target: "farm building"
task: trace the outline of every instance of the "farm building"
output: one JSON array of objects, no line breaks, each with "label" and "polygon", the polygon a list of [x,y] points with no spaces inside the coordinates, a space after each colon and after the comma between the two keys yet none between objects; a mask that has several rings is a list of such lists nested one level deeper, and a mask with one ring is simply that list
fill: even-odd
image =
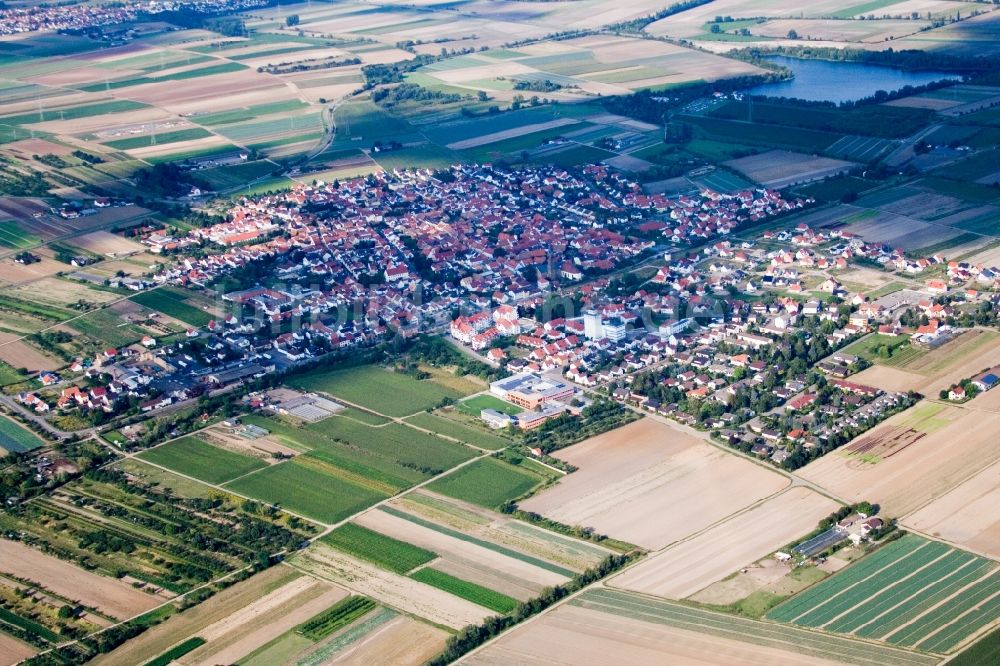
[{"label": "farm building", "polygon": [[997,366],[982,374],[972,379],[972,383],[981,391],[988,391],[995,387],[1000,381],[1000,366]]}]

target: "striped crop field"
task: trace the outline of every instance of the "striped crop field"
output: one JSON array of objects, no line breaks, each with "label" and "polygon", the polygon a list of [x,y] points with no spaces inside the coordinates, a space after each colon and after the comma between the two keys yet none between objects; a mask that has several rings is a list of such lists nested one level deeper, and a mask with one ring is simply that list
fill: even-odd
[{"label": "striped crop field", "polygon": [[875,644],[847,637],[827,634],[785,625],[744,618],[696,608],[683,604],[610,589],[595,589],[587,591],[569,603],[574,605],[613,615],[761,646],[784,650],[838,662],[863,666],[926,666],[937,663],[937,657]]},{"label": "striped crop field", "polygon": [[1000,617],[1000,567],[994,562],[939,542],[932,541],[910,534],[887,545],[842,571],[795,596],[770,612],[768,619],[831,632],[847,634],[929,652],[944,654],[952,652],[968,638]]}]

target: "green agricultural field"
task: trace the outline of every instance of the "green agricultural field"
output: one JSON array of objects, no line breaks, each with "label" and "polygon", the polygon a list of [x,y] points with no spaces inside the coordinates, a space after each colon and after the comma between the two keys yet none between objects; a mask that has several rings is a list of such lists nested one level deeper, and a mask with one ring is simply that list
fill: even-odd
[{"label": "green agricultural field", "polygon": [[0,125],[20,125],[59,120],[69,120],[135,110],[147,107],[149,105],[128,100],[113,100],[94,104],[43,109],[39,112],[25,113],[14,116],[0,117]]},{"label": "green agricultural field", "polygon": [[362,450],[394,460],[406,467],[416,469],[431,475],[445,471],[474,456],[476,452],[468,447],[427,434],[399,423],[393,423],[383,426],[369,426],[344,418],[333,418],[305,426],[306,430],[318,433],[326,438],[346,443]]},{"label": "green agricultural field", "polygon": [[487,457],[470,464],[430,484],[428,489],[448,496],[467,501],[495,510],[505,502],[519,497],[541,484],[544,480],[541,476],[492,457]]},{"label": "green agricultural field", "polygon": [[949,662],[949,666],[994,666],[1000,662],[1000,628],[992,632],[959,654]]},{"label": "green agricultural field", "polygon": [[10,452],[22,452],[37,448],[44,443],[37,435],[10,419],[4,416],[0,416],[0,449],[4,454]]},{"label": "green agricultural field", "polygon": [[540,163],[568,167],[587,164],[598,163],[604,160],[616,156],[612,152],[591,146],[578,145],[553,153],[548,153],[534,160]]},{"label": "green agricultural field", "polygon": [[869,299],[875,300],[883,296],[894,293],[903,289],[908,288],[906,284],[901,282],[897,282],[890,282],[874,290],[867,292],[866,295]]},{"label": "green agricultural field", "polygon": [[314,112],[301,115],[285,115],[275,118],[222,126],[215,128],[216,133],[238,143],[248,143],[281,135],[293,135],[312,130],[317,131],[322,131],[321,112]]},{"label": "green agricultural field", "polygon": [[[702,157],[711,162],[721,162],[761,151],[759,147],[739,144],[731,141],[722,142],[705,139],[694,139],[684,145],[684,150],[694,155]],[[669,145],[660,143],[631,153],[633,155],[640,158],[659,154],[666,150],[673,149]]]},{"label": "green agricultural field", "polygon": [[800,195],[812,197],[820,201],[828,202],[839,201],[848,193],[858,194],[871,189],[878,184],[853,176],[843,176],[832,178],[796,189]]},{"label": "green agricultural field", "polygon": [[350,596],[340,601],[330,608],[318,614],[298,627],[295,631],[313,641],[318,641],[333,633],[339,629],[348,625],[377,607],[375,602],[363,596]]},{"label": "green agricultural field", "polygon": [[16,369],[4,362],[0,361],[0,386],[5,386],[18,383],[25,381],[27,377],[18,373]]},{"label": "green agricultural field", "polygon": [[878,359],[880,364],[892,367],[904,367],[908,364],[926,355],[927,351],[914,345],[910,345],[899,348],[889,359]]},{"label": "green agricultural field", "polygon": [[240,149],[236,146],[228,143],[209,147],[176,152],[166,153],[159,155],[144,157],[144,161],[153,164],[168,162],[177,162],[221,155],[232,154]]},{"label": "green agricultural field", "polygon": [[245,70],[248,66],[235,62],[227,62],[202,68],[181,71],[162,76],[143,76],[109,81],[84,85],[76,88],[83,92],[99,92],[144,84],[186,80],[207,76]]},{"label": "green agricultural field", "polygon": [[338,412],[337,416],[351,419],[362,422],[367,425],[383,425],[390,422],[390,419],[368,411],[351,407],[346,407]]},{"label": "green agricultural field", "polygon": [[[915,185],[942,194],[974,203],[988,203],[1000,198],[1000,189],[991,186],[973,182],[947,180],[943,178],[925,178],[916,182]],[[962,222],[955,226],[972,231],[975,229],[967,229],[966,224]],[[996,219],[994,215],[994,228],[996,224]]]},{"label": "green agricultural field", "polygon": [[414,129],[403,120],[384,111],[372,102],[367,100],[361,101],[354,100],[340,105],[333,116],[337,130],[336,143],[356,146],[360,140],[367,144],[412,133]]},{"label": "green agricultural field", "polygon": [[[868,336],[852,344],[843,351],[860,356],[877,363],[893,359],[899,353],[904,353],[909,345],[909,336],[889,336],[876,333]],[[878,346],[888,350],[888,356],[879,355],[874,351]]]},{"label": "green agricultural field", "polygon": [[0,222],[0,246],[13,249],[22,249],[34,246],[41,242],[40,238],[26,231],[16,222],[10,220]]},{"label": "green agricultural field", "polygon": [[106,309],[92,312],[74,319],[69,323],[71,327],[86,336],[103,343],[117,347],[125,346],[139,341],[146,333],[137,326],[125,322],[114,312]]},{"label": "green agricultural field", "polygon": [[308,104],[297,99],[267,103],[243,108],[201,115],[193,116],[191,120],[199,124],[208,126],[230,124],[251,120],[257,117],[271,114],[295,111],[306,108]]},{"label": "green agricultural field", "polygon": [[[170,488],[172,492],[184,497],[207,499],[218,493],[216,489],[192,478],[185,477],[169,471],[143,462],[138,458],[127,458],[116,465],[129,474],[139,479],[144,483],[157,484],[163,488]],[[108,435],[104,434],[105,439],[108,439]]]},{"label": "green agricultural field", "polygon": [[839,663],[861,664],[867,666],[931,666],[939,662],[939,658],[860,641],[847,637],[828,634],[695,608],[682,604],[609,589],[587,590],[569,603],[573,605],[612,615],[668,626],[709,636],[773,648],[783,649]]},{"label": "green agricultural field", "polygon": [[941,178],[953,180],[974,181],[996,172],[997,166],[1000,162],[1000,149],[978,152],[970,157],[950,164],[937,170],[932,174]]},{"label": "green agricultural field", "polygon": [[479,417],[481,411],[485,409],[492,409],[499,412],[513,416],[523,411],[520,407],[504,401],[499,398],[489,394],[482,394],[460,401],[456,406],[458,410],[475,417]]},{"label": "green agricultural field", "polygon": [[[401,463],[395,457],[364,448],[344,439],[337,439],[340,434],[351,432],[350,427],[363,428],[357,438],[362,443],[379,435],[381,429],[374,429],[342,416],[332,417],[307,427],[296,427],[278,420],[248,414],[243,421],[268,429],[274,437],[291,448],[303,452],[309,452],[309,457],[337,469],[326,471],[332,475],[345,478],[383,494],[393,494],[428,478],[429,474]],[[340,421],[344,428],[339,430],[335,427]],[[305,463],[308,459],[300,458]]]},{"label": "green agricultural field", "polygon": [[377,153],[371,156],[382,169],[389,171],[396,169],[416,168],[445,169],[462,161],[457,154],[446,148],[431,144],[425,144],[421,146],[409,147]]},{"label": "green agricultural field", "polygon": [[244,455],[214,446],[192,436],[176,440],[138,454],[140,459],[213,484],[221,484],[267,466],[265,462],[253,457]]},{"label": "green agricultural field", "polygon": [[273,504],[277,504],[290,511],[327,523],[334,523],[358,512],[387,497],[385,493],[380,493],[353,482],[330,474],[305,461],[294,460],[270,466],[265,469],[238,479],[225,487],[234,491]]},{"label": "green agricultural field", "polygon": [[512,440],[489,431],[484,427],[473,427],[438,415],[422,412],[406,419],[406,422],[429,431],[451,437],[475,446],[495,450],[503,448],[512,444]]},{"label": "green agricultural field", "polygon": [[[505,131],[528,125],[543,123],[577,114],[565,112],[562,107],[542,106],[484,116],[469,120],[463,120],[427,128],[424,132],[430,140],[441,145]],[[568,132],[568,127],[559,129]],[[593,107],[588,107],[588,111],[593,111]]]},{"label": "green agricultural field", "polygon": [[769,124],[783,128],[792,127],[841,134],[847,133],[890,138],[903,138],[924,127],[934,116],[934,112],[924,109],[884,105],[874,106],[861,105],[849,109],[806,105],[793,101],[754,101],[751,110],[748,96],[747,101],[730,101],[709,111],[710,117],[732,120],[744,120],[752,116],[754,123]]},{"label": "green agricultural field", "polygon": [[413,579],[443,590],[479,605],[501,613],[508,613],[518,606],[517,600],[495,591],[476,584],[455,577],[432,568],[428,567],[419,570],[410,576]]},{"label": "green agricultural field", "polygon": [[182,292],[166,287],[140,293],[130,298],[134,302],[196,327],[204,326],[213,319],[212,315],[186,302],[187,295]]},{"label": "green agricultural field", "polygon": [[279,169],[276,165],[266,160],[258,161],[200,170],[196,173],[197,180],[204,183],[212,190],[221,190],[244,186],[248,183],[270,175]]},{"label": "green agricultural field", "polygon": [[352,523],[348,523],[338,528],[322,538],[321,541],[354,556],[371,562],[381,567],[399,574],[404,574],[438,557],[434,552],[418,547]]},{"label": "green agricultural field", "polygon": [[9,296],[0,295],[0,309],[22,313],[32,316],[55,321],[64,321],[76,314],[75,311]]},{"label": "green agricultural field", "polygon": [[297,182],[285,177],[275,177],[255,183],[253,186],[249,186],[244,190],[240,190],[239,194],[242,195],[252,196],[291,189]]},{"label": "green agricultural field", "polygon": [[320,370],[307,373],[293,379],[291,383],[299,389],[323,392],[388,416],[403,417],[438,405],[447,398],[454,399],[462,397],[461,393],[430,380],[418,380],[406,374],[397,373],[377,365],[363,365],[339,370]]},{"label": "green agricultural field", "polygon": [[158,657],[146,663],[145,666],[167,666],[192,651],[205,644],[206,641],[200,637],[193,637],[172,648]]},{"label": "green agricultural field", "polygon": [[737,174],[723,168],[717,168],[712,172],[696,179],[692,179],[710,189],[720,192],[733,192],[746,189],[753,187],[753,183]]},{"label": "green agricultural field", "polygon": [[144,136],[132,137],[105,142],[103,145],[118,150],[129,150],[178,142],[200,139],[213,135],[208,131],[199,127],[194,127]]},{"label": "green agricultural field", "polygon": [[967,637],[1000,618],[1000,603],[983,603],[1000,589],[1000,573],[994,562],[944,544],[907,534],[780,605],[768,614],[769,619],[839,633],[847,633],[931,652],[947,653]]},{"label": "green agricultural field", "polygon": [[745,144],[754,144],[815,152],[821,152],[842,137],[838,134],[794,127],[785,127],[733,120],[695,116],[682,116],[684,121],[697,126],[699,130],[710,138],[721,141],[734,141]]}]

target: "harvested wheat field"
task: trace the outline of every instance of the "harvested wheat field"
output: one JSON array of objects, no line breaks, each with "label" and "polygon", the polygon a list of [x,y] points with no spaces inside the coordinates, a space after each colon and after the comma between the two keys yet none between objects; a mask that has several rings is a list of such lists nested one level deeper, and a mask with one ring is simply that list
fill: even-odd
[{"label": "harvested wheat field", "polygon": [[[903,516],[946,494],[1000,457],[1000,413],[981,411],[964,407],[938,405],[922,401],[918,405],[892,417],[856,440],[843,450],[829,454],[811,463],[799,471],[799,475],[842,498],[851,501],[871,500],[882,505],[884,515]],[[851,448],[858,441],[865,441],[865,451],[852,452]]]},{"label": "harvested wheat field", "polygon": [[152,628],[108,654],[100,655],[92,662],[96,666],[130,666],[148,661],[189,637],[199,635],[204,628],[222,621],[271,592],[304,575],[286,566],[273,566],[220,592],[204,602],[179,614]]},{"label": "harvested wheat field", "polygon": [[861,384],[872,386],[888,391],[902,391],[917,390],[917,386],[926,379],[921,375],[898,368],[880,365],[876,364],[853,376],[851,380]]},{"label": "harvested wheat field", "polygon": [[324,661],[324,665],[365,666],[373,664],[416,665],[425,663],[443,649],[448,635],[445,631],[417,621],[405,616],[397,616],[339,652]]},{"label": "harvested wheat field", "polygon": [[496,642],[461,663],[479,666],[507,666],[513,664],[624,664],[639,665],[686,664],[729,666],[734,664],[766,666],[826,666],[840,662],[806,656],[787,651],[690,631],[570,605],[563,605],[555,611],[518,627]]},{"label": "harvested wheat field", "polygon": [[782,188],[793,184],[812,181],[845,172],[857,166],[850,162],[818,156],[779,150],[772,150],[760,154],[734,159],[722,164],[743,174],[749,178],[770,188]]},{"label": "harvested wheat field", "polygon": [[134,588],[125,582],[91,573],[73,565],[16,542],[0,538],[0,571],[19,578],[33,581],[58,595],[98,609],[106,614],[119,619],[130,618],[163,603],[163,598]]},{"label": "harvested wheat field", "polygon": [[66,270],[67,266],[46,255],[46,250],[38,249],[31,252],[38,254],[41,260],[32,264],[26,265],[15,263],[11,257],[0,260],[0,281],[15,283],[47,277]]},{"label": "harvested wheat field", "polygon": [[1000,512],[996,511],[1000,504],[1000,463],[994,463],[951,491],[906,517],[902,522],[906,526],[959,545],[963,548],[995,558],[1000,558]]},{"label": "harvested wheat field", "polygon": [[30,646],[14,638],[0,632],[0,666],[10,666],[30,657],[36,654],[36,650]]},{"label": "harvested wheat field", "polygon": [[[789,483],[783,476],[735,455],[725,452],[658,420],[646,418],[559,451],[557,456],[580,469],[561,480],[557,485],[522,503],[521,508],[538,513],[567,524],[591,527],[598,532],[654,550],[689,536],[757,501],[778,492]],[[698,503],[689,502],[690,497],[699,497]]]},{"label": "harvested wheat field", "polygon": [[302,576],[273,591],[238,611],[202,629],[197,635],[205,639],[206,644],[177,661],[181,664],[207,666],[233,663],[274,639],[330,607],[349,595],[345,590],[308,576]]},{"label": "harvested wheat field", "polygon": [[294,566],[320,578],[332,581],[357,593],[362,594],[399,611],[426,619],[432,623],[458,629],[470,624],[477,624],[494,612],[433,587],[387,571],[340,552],[322,543],[315,543],[305,552],[293,560]]},{"label": "harvested wheat field", "polygon": [[145,246],[107,231],[96,231],[74,238],[72,242],[74,246],[99,255],[120,255],[145,251]]},{"label": "harvested wheat field", "polygon": [[895,367],[875,365],[856,375],[855,381],[887,390],[898,391],[914,390],[928,396],[936,396],[940,390],[948,388],[961,380],[975,375],[984,369],[994,366],[1000,359],[1000,333],[990,330],[974,329],[965,332],[932,350],[907,360]]},{"label": "harvested wheat field", "polygon": [[745,566],[771,553],[812,530],[820,519],[839,508],[838,503],[804,487],[794,487],[696,536],[650,558],[611,580],[608,585],[673,599],[683,599]]},{"label": "harvested wheat field", "polygon": [[108,291],[92,289],[88,285],[52,277],[48,277],[14,286],[6,287],[4,291],[5,295],[25,301],[65,308],[82,301],[92,304],[101,305],[121,299],[120,295]]},{"label": "harvested wheat field", "polygon": [[55,370],[65,364],[61,361],[48,356],[21,339],[17,335],[9,333],[0,333],[0,360],[15,368],[24,368],[30,371],[48,371]]}]

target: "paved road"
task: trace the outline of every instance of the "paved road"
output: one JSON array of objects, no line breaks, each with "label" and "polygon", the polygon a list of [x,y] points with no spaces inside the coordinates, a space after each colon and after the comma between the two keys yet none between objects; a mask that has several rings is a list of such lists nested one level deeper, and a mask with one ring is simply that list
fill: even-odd
[{"label": "paved road", "polygon": [[76,435],[82,438],[87,438],[94,434],[98,429],[94,428],[71,432],[64,431],[57,428],[41,416],[27,409],[22,405],[18,403],[10,396],[4,395],[0,395],[0,404],[2,404],[25,419],[37,424],[54,437],[61,440],[66,438],[72,435]]}]

